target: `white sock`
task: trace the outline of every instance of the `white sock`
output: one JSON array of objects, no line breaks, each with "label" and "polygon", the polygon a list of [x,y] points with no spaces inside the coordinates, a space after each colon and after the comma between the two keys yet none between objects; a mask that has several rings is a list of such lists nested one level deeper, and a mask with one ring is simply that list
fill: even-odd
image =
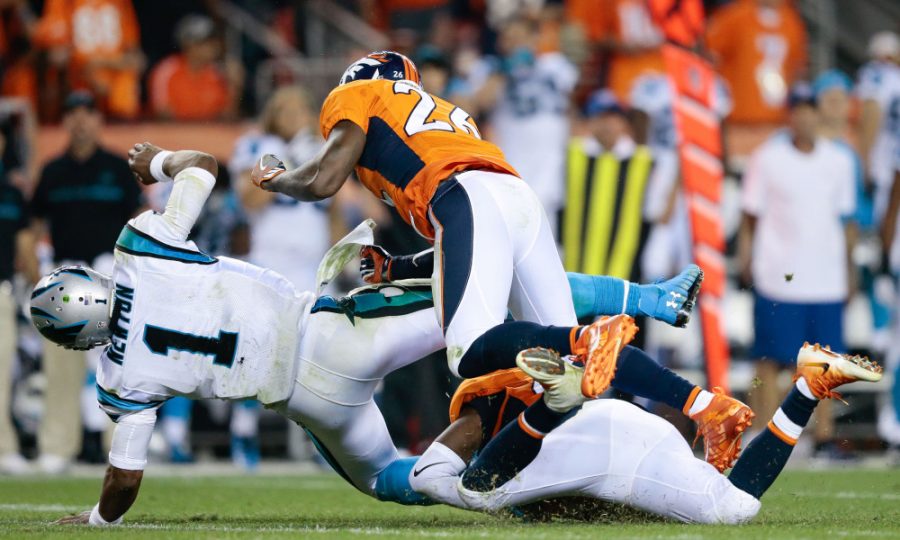
[{"label": "white sock", "polygon": [[700,390],[689,410],[688,416],[692,416],[700,412],[709,406],[715,394],[705,390]]},{"label": "white sock", "polygon": [[800,392],[806,397],[813,400],[817,400],[820,399],[816,397],[809,388],[805,378],[799,377],[796,382],[795,385]]},{"label": "white sock", "polygon": [[791,439],[795,442],[800,436],[803,430],[803,426],[796,424],[788,418],[780,407],[776,412],[771,422],[783,433],[790,439]]}]

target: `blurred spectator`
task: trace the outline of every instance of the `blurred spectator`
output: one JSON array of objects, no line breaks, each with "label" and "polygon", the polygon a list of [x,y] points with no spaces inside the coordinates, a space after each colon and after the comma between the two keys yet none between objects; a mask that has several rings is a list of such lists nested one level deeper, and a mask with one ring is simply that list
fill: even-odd
[{"label": "blurred spectator", "polygon": [[[892,465],[896,466],[900,465],[900,306],[894,305],[892,327],[892,341],[886,357],[885,371],[893,375],[893,382],[889,394],[883,397],[878,413],[878,433],[889,445],[889,459]],[[891,272],[895,277],[900,276],[900,222],[898,215],[900,211],[900,148],[898,148],[894,160],[894,174],[888,207],[882,225],[881,233],[884,253]]]},{"label": "blurred spectator", "polygon": [[417,50],[415,62],[420,74],[422,87],[432,94],[446,99],[451,79],[451,69],[450,62],[446,55],[436,47],[426,45]]},{"label": "blurred spectator", "polygon": [[239,64],[230,59],[221,60],[223,53],[221,40],[211,19],[201,15],[189,15],[181,20],[176,27],[175,35],[181,51],[162,60],[151,72],[148,85],[149,97],[154,114],[161,118],[179,120],[213,120],[233,117],[237,111],[237,104],[243,84],[243,72]]},{"label": "blurred spectator", "polygon": [[4,97],[19,97],[28,101],[33,111],[37,111],[38,103],[38,78],[34,63],[36,55],[29,37],[34,27],[32,23],[34,16],[25,0],[5,0],[0,3],[0,55],[3,64],[2,81],[0,92]]},{"label": "blurred spectator", "polygon": [[729,84],[734,97],[734,108],[728,120],[741,123],[770,123],[783,121],[785,100],[792,84],[802,76],[807,64],[807,35],[801,18],[789,0],[737,0],[713,13],[708,25],[707,44],[715,59],[721,74]]},{"label": "blurred spectator", "polygon": [[[100,147],[102,117],[91,94],[81,91],[69,95],[65,101],[63,125],[69,136],[68,147],[65,152],[45,165],[32,200],[33,227],[37,238],[43,238],[49,230],[55,265],[82,264],[110,274],[113,260],[112,251],[120,231],[141,206],[141,192],[125,160]],[[86,373],[86,355],[99,356],[99,348],[89,352],[74,351],[47,344],[45,350],[43,368],[47,381],[45,410],[38,437],[39,465],[45,472],[56,473],[64,471],[81,447],[81,418],[79,397]]]},{"label": "blurred spectator", "polygon": [[[837,144],[818,135],[819,124],[815,98],[811,88],[804,84],[792,89],[789,99],[790,114],[787,131],[774,135],[752,154],[744,179],[742,198],[744,214],[740,261],[743,278],[754,285],[754,311],[756,374],[759,382],[750,395],[754,410],[763,418],[775,413],[783,391],[777,386],[780,371],[794,369],[797,352],[804,341],[830,345],[833,350],[843,353],[843,314],[849,291],[851,240],[846,220],[855,210],[854,164],[851,155]],[[818,417],[817,450],[831,454],[837,450],[830,439],[830,418],[828,412]]]},{"label": "blurred spectator", "polygon": [[857,97],[862,101],[860,124],[860,151],[868,180],[875,189],[875,219],[879,220],[885,211],[889,192],[893,179],[893,162],[895,153],[900,146],[900,65],[900,37],[890,31],[874,35],[869,44],[869,53],[871,60],[860,69],[857,91]]},{"label": "blurred spectator", "polygon": [[562,234],[566,270],[600,275],[609,275],[634,281],[641,280],[640,255],[649,231],[649,226],[667,216],[675,180],[674,161],[658,168],[650,147],[636,144],[631,135],[626,111],[610,90],[599,90],[590,97],[585,107],[589,136],[574,138],[569,145],[567,191]]},{"label": "blurred spectator", "polygon": [[[667,75],[653,72],[638,76],[629,92],[631,122],[634,127],[636,142],[650,146],[654,161],[654,167],[677,178],[679,166],[677,150],[677,135],[673,110],[675,93]],[[682,268],[693,261],[691,236],[686,202],[680,189],[673,189],[674,205],[652,229],[642,261],[643,279],[653,280],[677,273]],[[732,106],[731,97],[726,84],[721,78],[717,78],[710,101],[717,118],[722,119],[730,112]]]},{"label": "blurred spectator", "polygon": [[[250,171],[263,155],[271,153],[282,159],[288,167],[295,167],[312,158],[322,146],[323,142],[318,131],[310,97],[301,87],[292,86],[279,88],[269,99],[260,115],[259,128],[242,136],[237,142],[228,167],[249,217],[251,228],[251,239],[248,259],[254,263],[282,274],[300,290],[315,290],[318,264],[330,246],[329,207],[327,203],[313,203],[301,202],[287,196],[255,188],[249,180]],[[289,422],[289,453],[294,459],[305,457],[305,436],[298,427]],[[245,427],[253,424],[249,416],[259,412],[244,407],[234,409],[234,414],[240,414],[240,425]]]},{"label": "blurred spectator", "polygon": [[508,22],[502,29],[499,40],[499,51],[501,55],[491,73],[481,85],[475,84],[479,109],[492,112],[490,118],[494,132],[495,141],[505,154],[507,159],[535,191],[555,226],[555,216],[561,207],[564,189],[565,144],[570,132],[568,113],[570,96],[578,77],[575,67],[559,52],[536,53],[537,25],[533,18],[519,17]]},{"label": "blurred spectator", "polygon": [[[877,233],[873,212],[873,200],[866,187],[862,163],[860,157],[847,139],[850,129],[850,117],[852,81],[849,76],[839,70],[829,70],[819,75],[815,80],[813,86],[816,96],[820,118],[820,132],[822,136],[833,141],[850,156],[854,164],[854,172],[857,206],[852,220],[855,230],[866,239],[873,239]],[[860,265],[860,283],[870,305],[874,329],[869,349],[872,354],[883,355],[887,349],[890,340],[889,329],[891,306],[876,292],[883,288],[877,285],[883,280],[879,267],[881,262],[876,256]]]},{"label": "blurred spectator", "polygon": [[664,40],[661,32],[652,19],[645,0],[607,0],[599,3],[594,0],[572,0],[567,5],[569,18],[582,23],[587,37],[608,53],[607,87],[614,92],[617,98],[622,101],[627,100],[633,84],[638,77],[648,72],[664,73],[664,66],[660,48]]},{"label": "blurred spectator", "polygon": [[389,30],[393,31],[402,30],[419,32],[430,27],[435,18],[448,12],[450,0],[360,0],[361,11],[371,24],[382,30]]},{"label": "blurred spectator", "polygon": [[[287,167],[295,167],[312,158],[323,144],[316,125],[317,118],[313,112],[309,96],[301,87],[292,86],[279,88],[269,99],[260,116],[260,128],[244,135],[237,141],[229,168],[251,223],[251,246],[249,256],[251,262],[280,273],[286,277],[300,290],[314,290],[316,286],[315,275],[320,260],[330,246],[328,205],[301,202],[280,194],[257,189],[249,182],[249,172],[264,154],[273,154],[283,159]],[[287,231],[302,231],[302,234],[286,234]]]},{"label": "blurred spectator", "polygon": [[139,26],[130,0],[47,0],[44,5],[44,11],[34,34],[36,43],[48,49],[51,62],[68,70],[68,85],[74,89],[90,89],[98,98],[102,109],[112,117],[128,119],[136,117],[140,108],[139,76],[143,68],[143,56],[139,48]]},{"label": "blurred spectator", "polygon": [[[22,193],[9,183],[5,173],[0,172],[0,474],[19,474],[27,472],[27,463],[21,455],[10,411],[14,362],[16,358],[16,304],[13,294],[13,277],[17,264],[32,285],[40,278],[33,239],[29,228],[27,207]],[[5,146],[5,140],[0,134],[0,147]]]},{"label": "blurred spectator", "polygon": [[585,107],[589,133],[587,137],[573,139],[569,145],[567,169],[568,176],[562,235],[565,267],[569,271],[612,276],[638,282],[642,276],[641,256],[652,225],[668,217],[675,180],[674,162],[658,167],[648,146],[636,144],[629,132],[627,113],[611,91],[601,89],[590,97]]}]

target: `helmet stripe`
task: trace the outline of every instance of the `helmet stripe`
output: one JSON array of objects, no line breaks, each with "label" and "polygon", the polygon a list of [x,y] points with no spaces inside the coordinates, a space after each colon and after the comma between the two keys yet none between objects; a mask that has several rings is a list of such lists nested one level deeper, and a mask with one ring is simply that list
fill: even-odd
[{"label": "helmet stripe", "polygon": [[53,320],[60,321],[60,319],[54,315],[42,309],[35,307],[31,307],[30,312],[32,316],[39,316],[44,318]]},{"label": "helmet stripe", "polygon": [[32,292],[31,299],[34,299],[39,296],[46,292],[52,288],[60,284],[62,282],[53,282],[45,286],[37,289]]}]

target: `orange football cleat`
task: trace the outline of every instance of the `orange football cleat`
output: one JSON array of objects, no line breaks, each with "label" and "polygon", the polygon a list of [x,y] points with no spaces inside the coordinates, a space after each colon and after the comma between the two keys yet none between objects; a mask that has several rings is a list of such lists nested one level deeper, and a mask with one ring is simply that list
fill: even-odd
[{"label": "orange football cleat", "polygon": [[800,350],[797,359],[797,368],[794,381],[801,377],[805,379],[810,390],[818,399],[832,398],[842,400],[841,394],[832,390],[837,387],[851,382],[860,381],[876,382],[882,379],[883,373],[883,367],[863,356],[852,356],[835,353],[827,347],[822,347],[818,344],[810,345],[807,341]]},{"label": "orange football cleat", "polygon": [[699,425],[694,445],[702,435],[704,439],[706,461],[722,472],[732,467],[740,452],[743,432],[750,427],[755,416],[750,407],[740,401],[725,394],[721,388],[715,387],[712,391],[714,395],[708,406],[699,412],[689,417]]},{"label": "orange football cleat", "polygon": [[633,339],[638,330],[633,318],[627,315],[617,315],[612,317],[602,319],[584,328],[580,335],[573,345],[573,353],[584,362],[584,373],[581,385],[581,389],[584,396],[590,398],[596,398],[610,386],[616,369],[617,358],[622,349]]}]

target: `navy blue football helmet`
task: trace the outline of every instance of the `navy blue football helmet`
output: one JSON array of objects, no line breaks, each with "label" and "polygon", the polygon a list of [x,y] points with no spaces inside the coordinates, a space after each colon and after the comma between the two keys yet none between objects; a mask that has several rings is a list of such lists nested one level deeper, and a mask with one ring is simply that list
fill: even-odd
[{"label": "navy blue football helmet", "polygon": [[358,80],[384,79],[393,80],[409,80],[421,85],[420,75],[414,63],[407,57],[399,53],[391,51],[378,51],[370,54],[356,61],[347,68],[341,78],[339,85],[341,85]]}]

